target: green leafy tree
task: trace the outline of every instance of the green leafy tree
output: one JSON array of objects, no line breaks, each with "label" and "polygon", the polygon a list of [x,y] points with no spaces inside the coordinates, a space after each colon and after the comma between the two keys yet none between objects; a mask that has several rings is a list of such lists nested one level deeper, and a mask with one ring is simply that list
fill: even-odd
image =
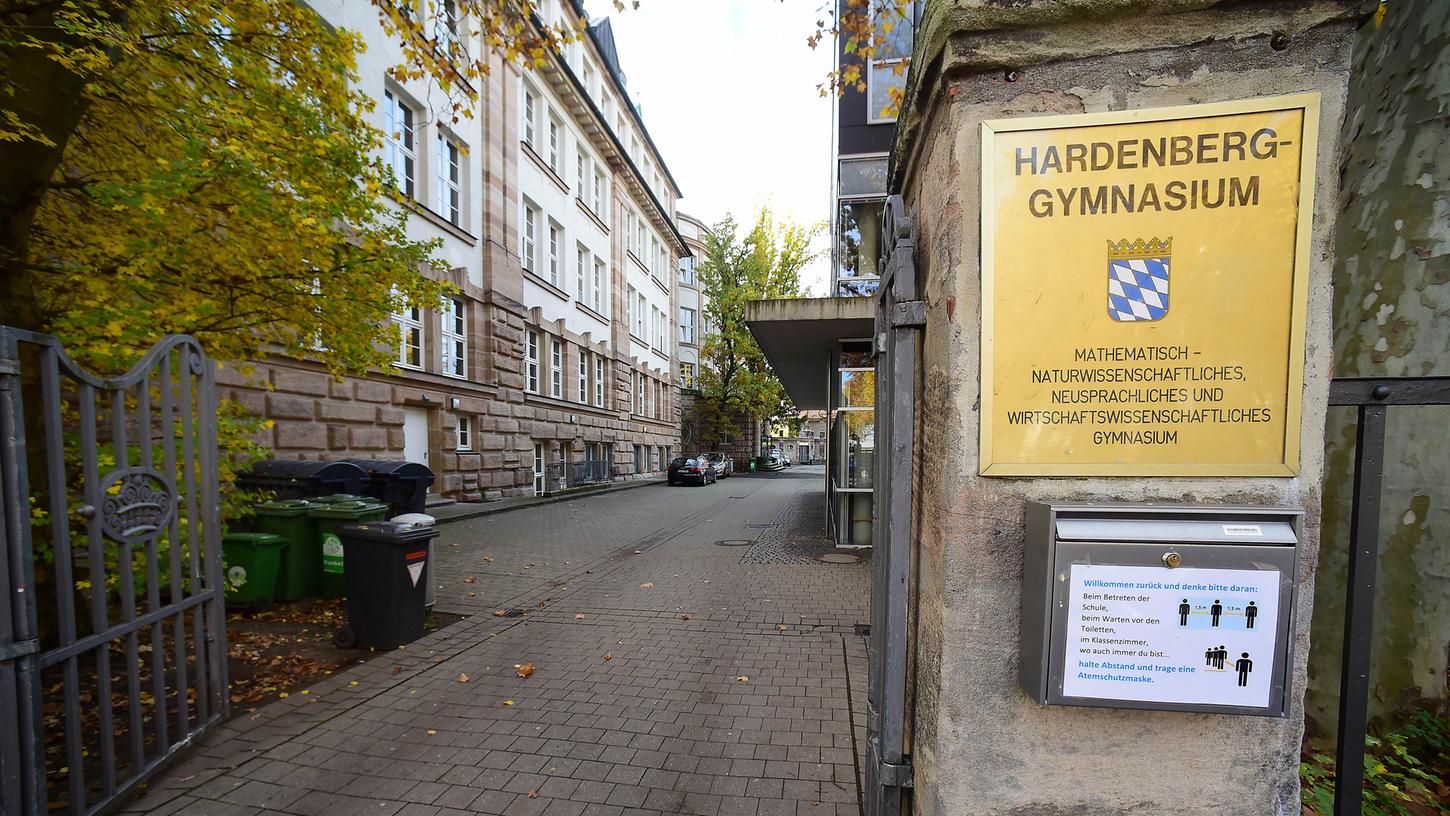
[{"label": "green leafy tree", "polygon": [[[777,220],[769,209],[762,209],[752,227],[745,233],[730,215],[716,225],[706,239],[705,253],[698,268],[699,284],[707,302],[703,313],[711,330],[702,349],[702,364],[698,385],[703,395],[695,416],[704,440],[717,445],[722,431],[747,430],[754,436],[761,422],[797,413],[745,322],[745,304],[752,300],[800,297],[800,272],[815,256],[809,245],[821,229]],[[744,417],[752,426],[748,429],[734,428],[734,417]]]}]

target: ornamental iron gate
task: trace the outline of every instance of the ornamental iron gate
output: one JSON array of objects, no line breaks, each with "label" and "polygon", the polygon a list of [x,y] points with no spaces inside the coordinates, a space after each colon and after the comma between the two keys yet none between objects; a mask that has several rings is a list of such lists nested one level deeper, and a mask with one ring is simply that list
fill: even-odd
[{"label": "ornamental iron gate", "polygon": [[884,455],[876,456],[874,468],[872,625],[870,630],[866,760],[864,800],[866,816],[896,816],[903,812],[904,791],[913,784],[907,748],[906,709],[910,559],[914,536],[915,505],[913,488],[915,453],[916,400],[922,331],[925,323],[924,306],[917,292],[913,227],[901,195],[892,195],[884,205],[882,273],[875,320],[876,378],[876,429],[878,446],[885,444]]},{"label": "ornamental iron gate", "polygon": [[112,808],[130,791],[228,714],[217,470],[217,423],[213,365],[194,338],[172,335],[155,346],[124,376],[100,378],[82,369],[52,336],[0,327],[0,505],[4,513],[5,557],[0,563],[0,584],[7,596],[0,611],[0,813],[33,816],[47,812],[96,813]]}]

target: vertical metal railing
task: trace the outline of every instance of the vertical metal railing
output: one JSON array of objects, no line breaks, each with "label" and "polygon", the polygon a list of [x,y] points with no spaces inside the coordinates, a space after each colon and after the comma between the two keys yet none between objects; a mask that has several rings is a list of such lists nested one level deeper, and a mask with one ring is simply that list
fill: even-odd
[{"label": "vertical metal railing", "polygon": [[1341,378],[1331,382],[1329,404],[1357,409],[1356,441],[1343,641],[1336,760],[1334,816],[1358,816],[1362,813],[1364,774],[1365,738],[1367,729],[1373,635],[1373,623],[1387,412],[1390,406],[1425,405],[1450,405],[1450,377],[1415,378]]},{"label": "vertical metal railing", "polygon": [[7,593],[0,615],[0,813],[30,816],[57,811],[88,815],[107,809],[226,716],[228,707],[221,563],[216,399],[213,367],[195,340],[180,335],[163,340],[122,377],[101,378],[82,370],[53,337],[0,327],[0,504],[4,511],[6,556],[0,563],[0,585]]}]

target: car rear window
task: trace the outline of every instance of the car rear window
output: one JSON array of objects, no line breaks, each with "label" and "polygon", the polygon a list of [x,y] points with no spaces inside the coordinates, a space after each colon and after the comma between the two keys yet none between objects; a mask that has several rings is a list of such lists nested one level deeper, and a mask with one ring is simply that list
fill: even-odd
[{"label": "car rear window", "polygon": [[671,461],[671,466],[676,467],[687,466],[692,460],[681,457],[677,457]]}]

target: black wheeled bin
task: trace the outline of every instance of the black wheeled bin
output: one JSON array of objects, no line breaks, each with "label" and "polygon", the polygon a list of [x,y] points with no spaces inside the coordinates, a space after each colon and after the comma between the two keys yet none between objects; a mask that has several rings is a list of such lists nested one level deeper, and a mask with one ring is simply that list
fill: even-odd
[{"label": "black wheeled bin", "polygon": [[361,488],[361,492],[389,505],[390,510],[389,517],[412,513],[425,513],[427,489],[435,482],[435,475],[426,465],[398,460],[350,459],[345,461],[358,467],[368,475],[369,479]]},{"label": "black wheeled bin", "polygon": [[349,624],[335,639],[339,646],[355,646],[389,650],[418,639],[424,634],[426,586],[432,578],[428,555],[430,542],[439,534],[435,527],[411,523],[379,521],[344,525],[337,530],[343,546]]},{"label": "black wheeled bin", "polygon": [[240,475],[237,480],[238,487],[248,490],[267,490],[274,493],[276,499],[298,499],[337,493],[358,494],[369,480],[368,473],[356,464],[344,461],[264,460],[253,464],[251,471]]}]

